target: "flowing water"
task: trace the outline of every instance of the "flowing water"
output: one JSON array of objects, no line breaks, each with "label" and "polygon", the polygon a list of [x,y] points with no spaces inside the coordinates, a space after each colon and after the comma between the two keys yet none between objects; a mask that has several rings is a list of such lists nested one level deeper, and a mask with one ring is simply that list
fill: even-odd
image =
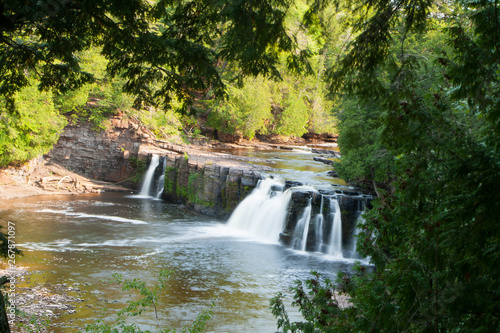
[{"label": "flowing water", "polygon": [[[52,332],[76,332],[100,316],[102,307],[109,307],[108,318],[128,300],[133,292],[122,292],[121,287],[108,283],[113,273],[122,273],[125,278],[139,278],[152,285],[162,268],[174,271],[166,287],[162,292],[159,307],[159,317],[163,327],[179,328],[191,322],[201,310],[215,302],[214,315],[208,326],[207,332],[275,332],[276,324],[269,308],[269,299],[278,291],[286,292],[296,279],[307,280],[312,269],[333,278],[337,271],[349,269],[354,262],[318,253],[307,253],[284,248],[274,239],[233,227],[230,223],[191,213],[183,207],[158,200],[120,194],[74,196],[45,196],[3,201],[0,205],[0,224],[15,223],[17,241],[25,256],[17,258],[17,264],[41,272],[31,276],[31,284],[44,283],[54,284],[63,283],[81,290],[72,294],[85,300],[77,305],[77,313],[64,314],[56,320]],[[154,315],[150,313],[133,319],[144,328],[155,329]],[[276,205],[287,199],[276,197]]]},{"label": "flowing water", "polygon": [[330,209],[333,221],[332,228],[331,236],[329,244],[329,249],[328,254],[335,256],[342,256],[342,247],[341,245],[342,241],[341,237],[342,233],[341,228],[341,219],[340,208],[337,200],[330,200]]},{"label": "flowing water", "polygon": [[[289,150],[271,149],[267,150],[248,148],[241,149],[237,148],[213,149],[213,151],[233,155],[255,158],[260,159],[251,163],[257,164],[273,168],[272,174],[280,176],[288,180],[300,181],[306,184],[318,186],[334,184],[344,186],[348,185],[341,179],[328,176],[327,173],[332,170],[332,166],[313,160],[321,155],[312,152],[311,148],[305,147],[296,147]],[[324,158],[330,160],[336,160],[331,156]]]},{"label": "flowing water", "polygon": [[[278,292],[286,292],[296,279],[308,279],[312,270],[325,274],[332,279],[339,270],[349,270],[354,261],[342,257],[341,241],[340,210],[336,197],[322,197],[320,211],[311,217],[311,203],[304,211],[294,232],[291,250],[279,245],[279,237],[285,222],[291,190],[284,190],[284,181],[269,178],[263,181],[236,209],[227,222],[192,213],[183,206],[171,204],[158,199],[163,191],[163,179],[154,180],[156,167],[165,169],[165,160],[153,155],[139,195],[112,194],[69,196],[45,196],[3,201],[0,205],[0,224],[15,223],[16,241],[25,254],[15,263],[38,273],[30,275],[30,285],[50,285],[65,284],[74,290],[69,294],[85,301],[78,303],[76,313],[63,315],[53,321],[50,332],[78,332],[98,318],[111,319],[127,300],[135,299],[131,292],[124,292],[119,285],[108,283],[114,273],[120,273],[127,279],[139,278],[151,285],[155,284],[160,271],[167,269],[172,273],[158,303],[160,321],[163,328],[179,328],[191,323],[200,311],[215,303],[214,314],[208,325],[207,332],[275,332],[277,323],[269,308],[269,300]],[[318,187],[333,180],[325,174],[331,167],[312,160],[310,150],[296,149],[292,151],[230,151],[237,154],[260,158],[262,163],[278,169],[276,174]],[[144,329],[156,329],[156,318],[151,312],[132,320]],[[316,253],[305,253],[307,236],[311,224],[315,225]],[[323,240],[323,225],[328,222],[331,240]],[[323,208],[326,204],[329,209],[329,216],[323,216]],[[300,319],[299,313],[291,311],[292,319]],[[306,190],[316,190],[309,186],[301,186]]]},{"label": "flowing water", "polygon": [[265,241],[277,243],[279,240],[279,235],[283,228],[287,212],[287,208],[291,195],[290,191],[283,192],[284,185],[282,182],[269,178],[260,182],[257,187],[245,200],[240,203],[231,216],[227,224],[232,229],[239,230],[252,237]]},{"label": "flowing water", "polygon": [[153,155],[152,158],[150,165],[144,176],[144,179],[143,184],[140,191],[140,196],[142,196],[147,197],[151,195],[151,191],[152,191],[151,187],[152,183],[150,180],[152,179],[156,168],[159,164],[159,156],[157,155]]}]

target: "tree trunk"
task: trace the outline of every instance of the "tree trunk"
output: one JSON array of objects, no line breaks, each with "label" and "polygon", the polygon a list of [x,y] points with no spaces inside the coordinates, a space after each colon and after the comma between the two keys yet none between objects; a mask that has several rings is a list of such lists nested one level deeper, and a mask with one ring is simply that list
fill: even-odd
[{"label": "tree trunk", "polygon": [[374,188],[374,192],[375,191],[378,198],[382,197],[381,196],[378,190],[378,188],[375,180],[374,169],[373,167],[370,167],[370,171],[372,179],[372,183]]},{"label": "tree trunk", "polygon": [[0,290],[0,332],[5,333],[11,333],[10,328],[9,326],[7,314],[5,306],[5,302],[3,293]]}]

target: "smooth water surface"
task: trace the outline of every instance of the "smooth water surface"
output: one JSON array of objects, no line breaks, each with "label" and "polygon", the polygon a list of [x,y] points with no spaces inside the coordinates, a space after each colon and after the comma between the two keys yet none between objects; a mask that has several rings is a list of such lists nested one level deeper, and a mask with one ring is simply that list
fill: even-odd
[{"label": "smooth water surface", "polygon": [[[326,184],[347,185],[344,181],[338,178],[334,178],[326,174],[333,169],[331,165],[328,165],[313,159],[315,157],[322,157],[322,155],[313,153],[311,149],[306,147],[296,147],[291,150],[286,150],[274,149],[266,150],[250,148],[235,148],[213,149],[213,151],[226,154],[256,158],[261,159],[260,161],[254,161],[250,163],[266,166],[273,168],[272,174],[278,175],[288,180],[298,180],[307,185],[324,185]],[[335,160],[332,156],[325,156],[324,159]]]},{"label": "smooth water surface", "polygon": [[[225,225],[225,221],[219,221],[187,211],[183,206],[170,204],[159,200],[143,199],[119,194],[74,196],[45,196],[3,201],[0,205],[0,223],[5,226],[8,220],[16,224],[16,239],[25,256],[17,258],[17,264],[43,272],[31,278],[34,283],[65,283],[77,286],[82,290],[80,297],[86,300],[78,305],[77,314],[63,314],[50,330],[56,332],[76,332],[95,319],[101,317],[101,307],[110,307],[111,314],[131,298],[132,292],[122,292],[121,287],[108,283],[113,273],[122,273],[125,278],[139,278],[153,285],[161,269],[173,270],[173,274],[161,295],[159,318],[163,327],[179,328],[190,323],[200,311],[215,302],[214,314],[208,326],[208,332],[275,332],[275,321],[269,309],[269,299],[279,291],[286,292],[296,279],[305,280],[312,269],[333,277],[338,270],[349,270],[353,261],[339,261],[318,253],[307,254],[285,248],[278,244],[261,242]],[[155,329],[154,314],[150,313],[132,319],[144,328]]]}]

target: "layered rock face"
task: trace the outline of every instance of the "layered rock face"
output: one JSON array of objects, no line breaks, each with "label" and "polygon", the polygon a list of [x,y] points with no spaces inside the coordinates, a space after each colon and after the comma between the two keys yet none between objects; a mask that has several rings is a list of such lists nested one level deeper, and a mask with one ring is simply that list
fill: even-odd
[{"label": "layered rock face", "polygon": [[169,154],[165,157],[167,160],[165,174],[165,186],[163,196],[166,201],[181,202],[185,203],[192,209],[206,215],[221,217],[228,217],[242,199],[253,190],[261,178],[260,172],[249,165],[236,164],[221,160],[215,161],[204,157],[194,156],[173,155]]},{"label": "layered rock face", "polygon": [[147,144],[148,135],[139,128],[141,127],[132,121],[117,116],[110,119],[111,125],[105,130],[95,130],[93,123],[85,122],[66,126],[65,130],[54,147],[46,156],[49,161],[64,167],[71,171],[93,179],[111,182],[119,182],[132,188],[138,185],[128,180],[134,175],[135,171],[130,162],[130,157],[137,157],[142,145]]},{"label": "layered rock face", "polygon": [[[167,161],[164,196],[165,200],[178,203],[185,203],[194,210],[207,215],[227,218],[237,205],[256,185],[261,176],[260,172],[265,168],[238,161],[232,160],[230,156],[223,156],[185,146],[154,139],[138,122],[118,115],[110,119],[110,125],[104,130],[95,130],[93,123],[85,122],[74,125],[68,125],[55,146],[45,157],[50,161],[78,174],[94,179],[121,184],[136,190],[140,187],[140,173],[145,171],[137,168],[137,160],[146,160],[142,165],[148,167],[152,153],[165,157]],[[157,173],[161,171],[159,167]]]},{"label": "layered rock face", "polygon": [[[369,209],[372,196],[352,191],[337,191],[333,190],[329,192],[303,189],[299,188],[296,189],[292,188],[292,192],[283,231],[280,235],[280,242],[286,246],[293,247],[292,243],[296,229],[300,219],[304,218],[303,214],[310,205],[310,220],[307,233],[306,248],[307,251],[314,251],[327,252],[327,250],[320,248],[323,243],[325,247],[331,242],[334,219],[335,209],[331,204],[331,200],[337,200],[341,218],[341,247],[345,257],[351,257],[351,252],[354,245],[354,236],[356,232],[356,224],[362,213],[365,209]],[[321,219],[314,218],[321,215]]]}]

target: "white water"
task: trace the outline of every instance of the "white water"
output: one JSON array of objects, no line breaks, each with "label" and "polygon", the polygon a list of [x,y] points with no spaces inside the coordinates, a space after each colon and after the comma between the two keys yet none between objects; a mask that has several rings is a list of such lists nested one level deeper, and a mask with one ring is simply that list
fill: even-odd
[{"label": "white water", "polygon": [[145,224],[149,223],[141,220],[131,219],[116,216],[106,215],[90,214],[79,212],[73,212],[66,210],[43,209],[36,211],[40,213],[62,214],[68,216],[73,216],[77,218],[98,219],[102,220],[106,220],[118,222],[122,222],[134,224]]},{"label": "white water", "polygon": [[294,231],[292,240],[293,248],[302,251],[306,251],[307,240],[309,229],[310,222],[311,218],[311,201],[304,211],[296,226]]},{"label": "white water", "polygon": [[357,252],[357,237],[361,230],[360,226],[364,225],[365,224],[365,220],[363,216],[364,212],[364,208],[363,207],[356,223],[356,227],[355,228],[353,238],[354,236],[353,242],[351,258],[354,258],[359,259],[363,257]]},{"label": "white water", "polygon": [[161,174],[158,180],[157,190],[155,198],[160,199],[162,194],[164,190],[165,178],[166,165],[167,161],[166,157],[163,158],[163,163],[162,170]]},{"label": "white water", "polygon": [[324,219],[323,215],[324,197],[322,196],[321,195],[320,213],[315,216],[316,236],[316,252],[322,252],[323,248],[323,227]]},{"label": "white water", "polygon": [[[291,190],[282,191],[284,185],[283,181],[268,178],[261,181],[251,194],[240,203],[231,216],[227,224],[230,229],[241,231],[247,235],[260,240],[274,243],[279,242],[280,234],[283,230],[287,215],[287,210],[291,197]],[[295,228],[292,232],[291,247],[299,251],[306,251],[310,227],[313,222],[315,229],[315,238],[314,251],[321,252],[336,258],[343,258],[342,243],[342,232],[341,211],[337,198],[322,197],[320,212],[312,217],[312,206],[310,201],[297,222]],[[328,242],[323,243],[323,234],[324,224],[331,221],[330,238]],[[325,222],[324,209],[325,204],[329,205],[330,215]],[[313,190],[313,188],[301,186],[300,189]]]},{"label": "white water", "polygon": [[150,196],[151,185],[154,180],[154,174],[156,169],[159,164],[159,156],[155,154],[153,154],[150,165],[145,175],[140,193],[141,196]]},{"label": "white water", "polygon": [[287,213],[287,207],[292,193],[288,190],[284,192],[280,191],[274,191],[273,188],[278,188],[283,189],[284,183],[280,181],[270,178],[261,181],[251,194],[244,199],[237,207],[231,216],[227,224],[229,227],[246,231],[252,236],[265,241],[272,242],[279,242],[279,235],[282,231]]},{"label": "white water", "polygon": [[329,254],[336,257],[342,257],[342,232],[341,213],[339,204],[337,198],[330,198],[330,211],[333,218],[332,228],[328,253]]}]

